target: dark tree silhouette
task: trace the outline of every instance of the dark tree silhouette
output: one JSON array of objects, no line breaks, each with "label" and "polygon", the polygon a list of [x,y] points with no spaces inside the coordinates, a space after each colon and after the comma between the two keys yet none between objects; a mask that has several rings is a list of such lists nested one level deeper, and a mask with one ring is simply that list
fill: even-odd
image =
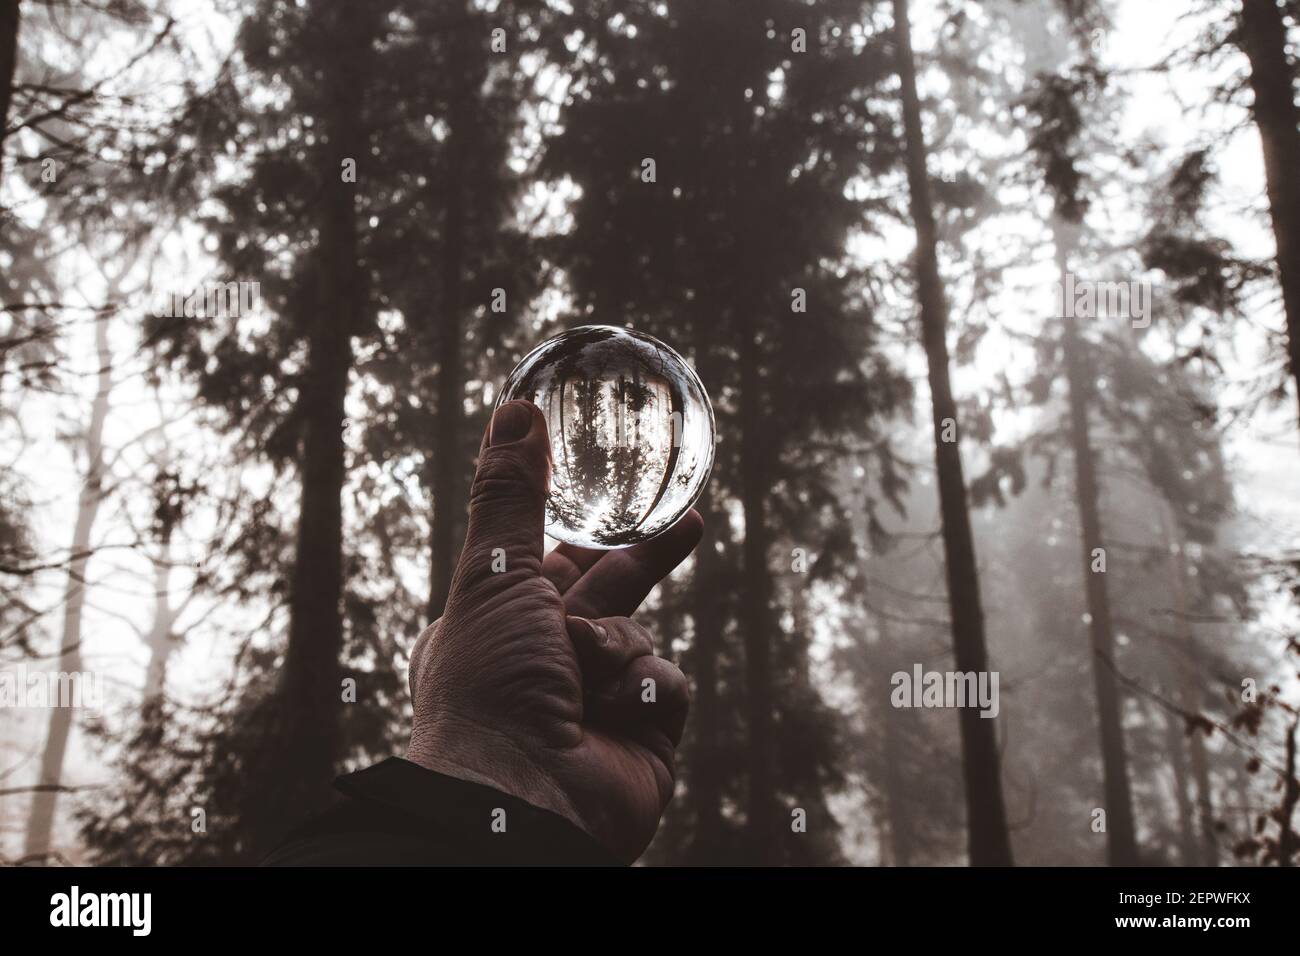
[{"label": "dark tree silhouette", "polygon": [[[959,442],[958,413],[951,386],[947,339],[948,309],[938,263],[936,226],[931,198],[907,0],[893,0],[898,68],[902,93],[911,215],[916,233],[915,269],[922,339],[928,367],[948,590],[951,608],[953,647],[957,669],[964,672],[987,672],[989,666],[975,552]],[[976,708],[966,707],[960,715],[971,865],[1011,865],[1012,853],[1008,834],[995,720],[983,719]]]},{"label": "dark tree silhouette", "polygon": [[1287,27],[1276,0],[1241,0],[1240,18],[1235,37],[1250,62],[1249,83],[1254,95],[1251,111],[1262,141],[1267,191],[1277,251],[1277,264],[1286,319],[1289,366],[1296,385],[1297,401],[1300,405],[1300,184],[1294,172],[1300,168],[1300,109],[1296,105],[1296,65],[1287,50]]}]

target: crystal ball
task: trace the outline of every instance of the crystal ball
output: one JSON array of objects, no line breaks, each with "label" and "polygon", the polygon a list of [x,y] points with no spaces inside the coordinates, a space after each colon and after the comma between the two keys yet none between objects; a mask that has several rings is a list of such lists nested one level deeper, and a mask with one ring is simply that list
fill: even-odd
[{"label": "crystal ball", "polygon": [[552,465],[545,532],[558,541],[589,548],[618,549],[642,542],[669,528],[690,509],[704,488],[714,460],[715,424],[711,403],[697,375],[676,351],[649,335],[613,326],[587,326],[569,330],[540,344],[525,357],[507,378],[496,405],[523,398],[538,406],[546,420],[551,444]]}]

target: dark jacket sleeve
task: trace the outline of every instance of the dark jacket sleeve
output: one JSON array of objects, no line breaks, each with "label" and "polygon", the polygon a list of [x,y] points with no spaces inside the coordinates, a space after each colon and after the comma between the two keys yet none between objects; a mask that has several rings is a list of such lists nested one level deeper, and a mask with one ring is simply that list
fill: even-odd
[{"label": "dark jacket sleeve", "polygon": [[494,789],[434,772],[394,756],[368,768],[338,778],[334,786],[342,795],[336,804],[299,828],[265,858],[264,866],[580,865],[619,865],[617,860],[588,834],[563,818]]}]

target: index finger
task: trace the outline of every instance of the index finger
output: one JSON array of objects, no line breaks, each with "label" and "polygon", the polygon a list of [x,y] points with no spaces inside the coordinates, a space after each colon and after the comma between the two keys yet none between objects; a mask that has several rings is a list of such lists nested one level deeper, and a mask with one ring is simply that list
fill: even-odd
[{"label": "index finger", "polygon": [[572,588],[595,563],[609,552],[604,550],[586,548],[562,542],[545,555],[542,566],[542,574],[551,581],[562,595]]},{"label": "index finger", "polygon": [[[591,618],[631,615],[655,586],[686,558],[699,542],[703,533],[703,519],[693,508],[668,530],[649,540],[628,549],[604,552],[566,590],[562,589],[567,614]],[[579,558],[590,557],[565,554],[574,567],[581,567]]]}]

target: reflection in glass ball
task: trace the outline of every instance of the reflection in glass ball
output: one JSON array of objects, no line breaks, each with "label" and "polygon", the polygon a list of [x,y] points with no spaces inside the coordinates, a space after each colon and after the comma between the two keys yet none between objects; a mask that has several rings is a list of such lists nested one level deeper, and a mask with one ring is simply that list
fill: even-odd
[{"label": "reflection in glass ball", "polygon": [[584,547],[608,549],[626,547],[651,538],[674,524],[698,498],[710,472],[714,454],[714,417],[709,399],[697,376],[677,352],[650,336],[619,327],[588,326],[570,330],[545,342],[528,354],[508,377],[497,404],[517,399],[528,399],[541,410],[548,424],[553,460],[545,532],[557,540]]}]

